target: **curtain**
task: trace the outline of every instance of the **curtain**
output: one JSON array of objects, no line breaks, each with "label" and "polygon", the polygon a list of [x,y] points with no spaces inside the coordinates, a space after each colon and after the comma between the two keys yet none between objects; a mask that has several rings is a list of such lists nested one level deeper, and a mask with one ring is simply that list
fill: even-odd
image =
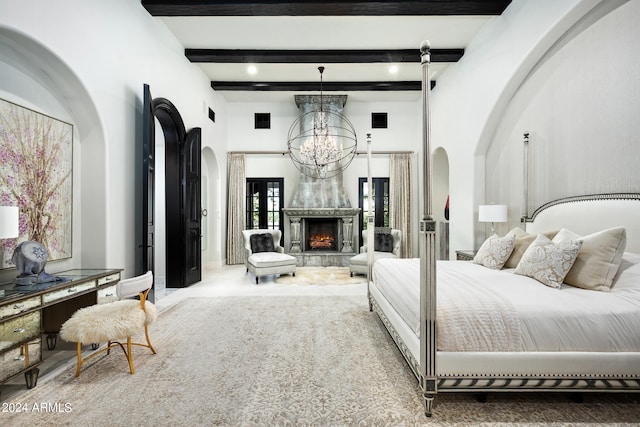
[{"label": "curtain", "polygon": [[405,258],[409,258],[413,257],[411,229],[411,154],[390,154],[390,176],[389,180],[390,190],[390,207],[389,205],[390,227],[401,230],[401,244],[400,257]]},{"label": "curtain", "polygon": [[245,229],[246,178],[245,163],[245,155],[241,153],[228,153],[227,158],[227,234],[226,261],[228,265],[244,263],[244,244],[241,231]]}]

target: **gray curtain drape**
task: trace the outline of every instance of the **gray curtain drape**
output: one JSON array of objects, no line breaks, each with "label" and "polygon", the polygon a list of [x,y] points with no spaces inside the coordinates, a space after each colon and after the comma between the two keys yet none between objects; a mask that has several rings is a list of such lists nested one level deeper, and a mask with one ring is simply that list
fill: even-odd
[{"label": "gray curtain drape", "polygon": [[411,154],[390,154],[390,176],[389,180],[390,190],[390,205],[389,209],[390,223],[390,227],[401,230],[401,250],[400,257],[405,258],[409,258],[413,257],[411,229]]},{"label": "gray curtain drape", "polygon": [[241,153],[228,153],[227,158],[227,234],[226,261],[228,265],[244,263],[244,244],[241,231],[245,229],[246,178],[245,163],[245,155]]}]

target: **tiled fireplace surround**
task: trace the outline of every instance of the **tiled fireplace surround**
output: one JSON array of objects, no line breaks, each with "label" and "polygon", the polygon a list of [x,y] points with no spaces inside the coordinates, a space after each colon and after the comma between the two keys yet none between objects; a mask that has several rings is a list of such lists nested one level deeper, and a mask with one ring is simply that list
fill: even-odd
[{"label": "tiled fireplace surround", "polygon": [[[296,257],[298,266],[348,266],[350,258],[357,253],[358,240],[354,238],[354,226],[357,231],[357,220],[360,209],[352,207],[343,185],[342,172],[333,177],[322,179],[314,178],[301,172],[297,191],[292,199],[290,207],[283,210],[290,223],[290,246],[287,251],[291,255]],[[332,245],[316,244],[314,248],[309,243],[313,233],[313,227],[319,222],[323,222],[323,231],[329,233],[334,240]],[[320,100],[318,95],[296,95],[295,101],[302,115],[315,108]],[[324,108],[341,113],[346,102],[346,95],[324,95],[322,99]],[[301,123],[301,126],[310,126],[310,123]]]}]

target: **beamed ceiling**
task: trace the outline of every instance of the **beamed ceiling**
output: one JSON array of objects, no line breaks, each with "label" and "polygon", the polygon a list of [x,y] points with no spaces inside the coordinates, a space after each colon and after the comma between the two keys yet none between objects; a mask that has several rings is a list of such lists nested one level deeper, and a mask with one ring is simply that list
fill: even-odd
[{"label": "beamed ceiling", "polygon": [[[460,61],[469,42],[486,22],[505,10],[511,0],[493,1],[432,0],[410,1],[228,1],[142,0],[142,4],[150,14],[160,18],[183,44],[186,59],[200,66],[210,79],[212,87],[230,101],[290,99],[292,93],[318,92],[320,87],[319,66],[324,66],[323,87],[324,92],[343,93],[360,100],[412,100],[420,97],[421,78],[419,45],[424,40],[429,40],[432,48],[431,83],[432,87],[449,64]],[[248,73],[249,64],[255,67],[255,74]]]}]

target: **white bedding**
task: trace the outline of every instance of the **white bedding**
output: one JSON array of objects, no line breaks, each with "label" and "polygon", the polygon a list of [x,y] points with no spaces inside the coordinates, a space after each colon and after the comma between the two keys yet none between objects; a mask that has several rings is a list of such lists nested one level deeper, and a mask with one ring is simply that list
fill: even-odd
[{"label": "white bedding", "polygon": [[[624,257],[611,292],[591,291],[564,285],[559,289],[550,288],[531,278],[514,274],[513,269],[493,270],[471,262],[455,261],[438,261],[437,266],[438,295],[450,280],[480,287],[488,293],[497,293],[510,302],[517,314],[520,330],[519,351],[554,351],[627,352],[640,351],[640,255],[625,253]],[[395,309],[399,315],[415,333],[419,336],[419,259],[380,259],[373,265],[373,285]],[[441,321],[441,302],[439,297],[438,304],[438,322]],[[438,340],[439,351],[451,351],[445,347],[441,348],[442,340]]]}]

